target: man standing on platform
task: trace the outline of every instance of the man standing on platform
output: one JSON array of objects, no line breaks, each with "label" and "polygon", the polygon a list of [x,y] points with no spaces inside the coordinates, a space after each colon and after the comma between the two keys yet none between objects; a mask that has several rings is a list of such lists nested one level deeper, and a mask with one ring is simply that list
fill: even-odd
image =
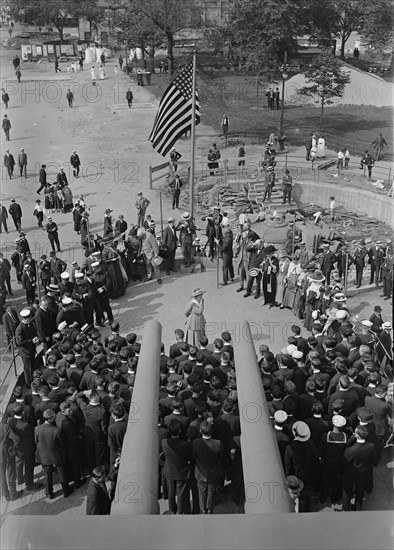
[{"label": "man standing on platform", "polygon": [[137,211],[138,216],[137,223],[138,227],[143,227],[145,218],[146,211],[149,205],[150,205],[150,201],[147,199],[143,197],[143,193],[139,192],[137,196],[137,199],[135,204]]},{"label": "man standing on platform", "polygon": [[179,207],[179,203],[180,191],[183,185],[183,182],[178,174],[175,174],[175,176],[173,180],[170,185],[170,186],[172,193],[173,200],[172,201],[172,209],[176,209]]}]

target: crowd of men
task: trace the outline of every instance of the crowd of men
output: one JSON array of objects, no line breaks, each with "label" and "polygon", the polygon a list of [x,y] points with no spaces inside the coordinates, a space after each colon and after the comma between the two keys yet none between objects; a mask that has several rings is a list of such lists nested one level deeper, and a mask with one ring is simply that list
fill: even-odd
[{"label": "crowd of men", "polygon": [[[76,298],[85,294],[86,277],[78,270],[74,285],[64,276],[57,285],[51,283],[37,310],[26,307],[19,315],[10,307],[7,312],[7,324],[13,332],[24,366],[24,376],[15,388],[1,425],[2,440],[2,492],[7,500],[17,500],[24,491],[38,491],[43,486],[35,480],[35,465],[42,464],[45,497],[54,498],[53,473],[57,470],[64,497],[83,484],[91,474],[86,507],[87,514],[109,514],[116,491],[117,475],[130,405],[143,396],[133,396],[140,346],[135,332],[122,337],[118,322],[112,322],[110,335],[104,339],[98,329],[86,323],[83,307]],[[312,318],[311,336],[303,338],[300,325],[293,325],[286,347],[275,356],[266,345],[260,346],[259,369],[289,490],[296,511],[311,511],[313,498],[338,503],[342,498],[343,510],[362,509],[365,492],[373,490],[373,470],[392,441],[391,407],[393,382],[391,324],[382,318],[380,306],[376,306],[370,319],[357,326],[344,300],[335,295]],[[210,345],[206,337],[201,337],[198,348],[185,343],[183,330],[176,329],[174,342],[167,350],[163,343],[156,372],[160,378],[159,415],[159,497],[168,500],[170,513],[212,513],[222,494],[229,496],[241,512],[245,497],[243,485],[240,437],[241,432],[233,348],[230,334],[226,331]],[[108,493],[105,481],[111,481]]]}]

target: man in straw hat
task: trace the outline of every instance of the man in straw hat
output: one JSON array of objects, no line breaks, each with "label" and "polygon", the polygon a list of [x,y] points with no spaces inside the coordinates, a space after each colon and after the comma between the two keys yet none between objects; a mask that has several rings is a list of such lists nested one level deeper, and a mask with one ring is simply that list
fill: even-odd
[{"label": "man in straw hat", "polygon": [[185,261],[185,267],[190,267],[192,261],[191,252],[192,244],[194,240],[196,233],[196,229],[193,218],[191,217],[189,212],[184,212],[181,219],[176,228],[179,232],[179,240],[181,244],[182,253]]},{"label": "man in straw hat", "polygon": [[287,476],[291,475],[295,475],[298,479],[303,481],[307,492],[309,492],[315,487],[317,474],[318,462],[318,454],[316,446],[310,439],[311,433],[307,424],[302,421],[296,421],[292,427],[292,432],[294,439],[286,448],[284,460],[285,462],[285,472]]}]

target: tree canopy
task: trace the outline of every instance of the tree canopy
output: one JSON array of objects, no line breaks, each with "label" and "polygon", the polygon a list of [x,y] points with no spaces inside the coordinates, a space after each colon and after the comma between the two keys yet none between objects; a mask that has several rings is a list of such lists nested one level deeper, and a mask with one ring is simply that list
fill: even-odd
[{"label": "tree canopy", "polygon": [[285,51],[295,53],[297,49],[297,36],[305,34],[308,25],[303,22],[304,18],[305,2],[301,0],[283,0],[279,3],[275,0],[243,0],[242,3],[236,3],[231,15],[231,21],[227,31],[231,49],[233,56],[240,66],[255,73],[262,74],[276,69],[279,63],[283,62]]},{"label": "tree canopy", "polygon": [[160,30],[165,36],[167,43],[167,55],[170,73],[173,74],[174,70],[174,56],[173,52],[174,44],[174,35],[181,30],[188,28],[199,28],[201,23],[201,9],[196,0],[182,0],[181,4],[179,0],[130,0],[130,6],[136,14],[144,16],[146,21],[150,22],[152,30]]},{"label": "tree canopy", "polygon": [[298,91],[299,94],[318,97],[321,105],[320,131],[322,127],[324,106],[328,104],[332,103],[332,98],[337,97],[342,97],[346,86],[351,80],[349,72],[343,69],[343,63],[337,58],[335,58],[330,50],[325,50],[321,55],[317,56],[309,66],[303,73],[307,84]]},{"label": "tree canopy", "polygon": [[39,25],[45,25],[49,23],[55,27],[59,34],[60,40],[63,40],[63,31],[68,21],[79,17],[80,4],[80,0],[69,0],[65,1],[61,0],[15,0],[12,9],[12,15],[17,20],[26,20],[26,14],[29,18],[28,21]]}]

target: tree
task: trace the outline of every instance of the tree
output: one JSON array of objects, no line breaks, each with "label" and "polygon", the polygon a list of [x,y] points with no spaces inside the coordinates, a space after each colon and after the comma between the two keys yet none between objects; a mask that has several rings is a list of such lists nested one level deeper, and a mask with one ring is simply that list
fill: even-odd
[{"label": "tree", "polygon": [[374,2],[368,3],[365,8],[360,28],[361,39],[363,44],[380,53],[393,48],[394,36],[393,30],[394,26],[392,4],[391,0],[374,0]]},{"label": "tree", "polygon": [[34,12],[34,23],[37,25],[45,25],[49,23],[56,27],[61,41],[63,41],[63,32],[64,28],[70,19],[78,17],[80,4],[79,0],[69,0],[65,1],[61,0],[15,0],[13,5],[12,14],[16,20],[23,20],[26,13]]},{"label": "tree", "polygon": [[228,28],[230,45],[233,57],[238,63],[240,67],[258,74],[262,74],[277,69],[279,64],[284,60],[285,50],[290,54],[297,52],[297,36],[305,33],[307,28],[305,21],[304,12],[306,4],[304,0],[282,0],[278,2],[274,0],[245,0],[235,4],[230,16],[230,23]]},{"label": "tree", "polygon": [[337,97],[342,97],[346,86],[350,81],[350,73],[343,70],[343,64],[339,59],[335,58],[330,50],[325,50],[322,54],[316,57],[313,62],[304,73],[306,81],[306,85],[297,92],[301,94],[314,97],[317,95],[320,100],[321,109],[319,130],[321,131],[322,127],[324,106],[332,103],[332,98]]},{"label": "tree", "polygon": [[105,11],[103,7],[99,5],[98,0],[82,0],[79,4],[78,12],[78,16],[88,21],[89,25],[89,30],[91,38],[93,35],[93,28],[97,29],[99,24],[104,20],[105,15]]},{"label": "tree", "polygon": [[121,41],[126,45],[126,48],[137,47],[141,49],[143,57],[148,54],[149,60],[149,68],[152,73],[154,70],[154,58],[156,49],[165,41],[165,33],[159,28],[153,24],[152,20],[141,12],[136,10],[134,5],[129,5],[127,9],[120,15],[117,22],[118,36]]},{"label": "tree", "polygon": [[154,27],[161,30],[165,35],[167,42],[167,56],[169,63],[169,68],[170,74],[174,74],[174,56],[173,52],[174,46],[174,35],[181,30],[188,28],[198,28],[201,23],[201,10],[196,0],[182,0],[181,4],[179,0],[129,0],[136,13],[140,13],[153,23],[152,31]]}]

